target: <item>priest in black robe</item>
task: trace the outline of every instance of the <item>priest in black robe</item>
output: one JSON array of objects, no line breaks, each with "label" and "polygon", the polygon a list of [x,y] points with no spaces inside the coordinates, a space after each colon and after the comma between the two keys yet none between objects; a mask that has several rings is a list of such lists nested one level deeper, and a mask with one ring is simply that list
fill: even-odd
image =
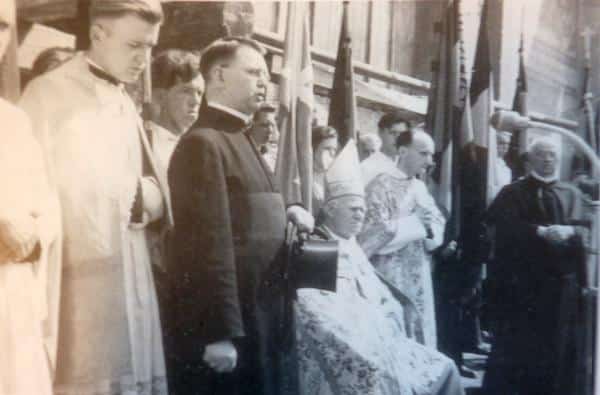
[{"label": "priest in black robe", "polygon": [[169,166],[169,182],[173,202],[174,226],[171,261],[168,268],[171,286],[170,307],[162,320],[169,326],[170,339],[166,342],[170,387],[176,395],[215,394],[280,395],[294,390],[294,369],[282,370],[293,350],[284,348],[283,307],[285,289],[282,272],[286,223],[290,221],[307,231],[312,231],[313,217],[299,205],[285,206],[266,164],[246,133],[252,115],[264,101],[269,76],[261,47],[252,40],[241,38],[225,38],[212,43],[203,53],[200,68],[206,82],[205,101],[201,108],[196,125],[182,137],[175,150]]},{"label": "priest in black robe", "polygon": [[540,139],[532,143],[529,153],[532,170],[531,174],[503,188],[489,209],[489,222],[496,227],[496,258],[490,266],[490,281],[495,285],[490,297],[491,312],[495,322],[492,350],[483,387],[483,394],[513,395],[517,394],[544,395],[574,394],[576,325],[579,318],[581,281],[584,262],[584,250],[580,233],[582,200],[579,191],[571,185],[558,181],[558,147],[552,140]]}]

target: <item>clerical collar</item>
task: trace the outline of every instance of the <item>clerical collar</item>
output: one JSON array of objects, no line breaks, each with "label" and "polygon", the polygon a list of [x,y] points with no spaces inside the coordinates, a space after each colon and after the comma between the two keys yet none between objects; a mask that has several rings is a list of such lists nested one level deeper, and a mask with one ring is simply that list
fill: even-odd
[{"label": "clerical collar", "polygon": [[555,173],[554,175],[547,177],[540,175],[534,170],[531,170],[530,175],[535,179],[545,184],[551,184],[557,181],[558,181],[558,175]]},{"label": "clerical collar", "polygon": [[103,80],[113,85],[117,86],[121,86],[122,82],[116,78],[111,75],[98,65],[88,58],[86,56],[86,60],[88,64],[88,67],[91,73],[98,78]]},{"label": "clerical collar", "polygon": [[208,101],[208,106],[221,111],[229,114],[243,121],[243,123],[247,125],[249,124],[251,120],[251,116],[248,115],[236,110],[226,106],[222,104],[211,101]]}]

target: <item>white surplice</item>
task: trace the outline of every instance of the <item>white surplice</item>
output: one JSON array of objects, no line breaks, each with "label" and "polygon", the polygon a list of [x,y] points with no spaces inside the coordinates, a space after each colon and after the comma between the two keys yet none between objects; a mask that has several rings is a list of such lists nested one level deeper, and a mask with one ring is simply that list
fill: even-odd
[{"label": "white surplice", "polygon": [[[445,220],[423,182],[414,178],[409,178],[399,169],[393,161],[381,153],[375,153],[360,164],[365,186],[367,210],[364,227],[358,240],[364,242],[366,238],[388,239],[370,258],[371,263],[380,274],[412,300],[422,317],[425,341],[425,345],[436,348],[437,344],[434,297],[433,292],[430,251],[442,243],[445,224]],[[427,212],[434,218],[430,228],[433,237],[427,239],[427,231],[419,219],[419,212]],[[396,222],[396,234],[391,238],[381,233],[381,224]]]},{"label": "white surplice", "polygon": [[[21,104],[32,117],[34,132],[42,145],[51,176],[50,183],[58,192],[62,213],[62,278],[58,344],[55,377],[55,393],[68,395],[109,394],[145,395],[166,394],[165,369],[159,317],[145,229],[130,228],[130,216],[138,183],[142,178],[142,154],[150,150],[140,130],[140,121],[134,105],[121,86],[114,85],[92,74],[84,54],[79,53],[72,60],[31,82],[24,93]],[[153,182],[145,182],[143,194],[146,200],[148,188],[152,189]],[[154,174],[158,173],[152,162]]]},{"label": "white surplice", "polygon": [[339,240],[338,280],[336,292],[307,289],[299,290],[296,306],[300,381],[301,395],[359,394],[364,395],[400,395],[463,394],[458,373],[452,361],[442,354],[407,338],[404,327],[403,308],[388,288],[379,278],[355,239],[343,239],[329,232],[334,240]]},{"label": "white surplice", "polygon": [[56,221],[58,213],[52,210],[52,201],[40,148],[32,135],[29,121],[23,112],[0,98],[0,117],[3,121],[4,125],[0,133],[0,182],[2,186],[0,197],[0,225],[9,227],[21,218],[34,217],[42,253],[37,261],[29,262],[0,261],[0,395],[50,395],[52,391],[51,386],[50,369],[44,345],[44,323],[48,316],[49,306],[46,292],[48,276],[48,250],[58,228]]}]

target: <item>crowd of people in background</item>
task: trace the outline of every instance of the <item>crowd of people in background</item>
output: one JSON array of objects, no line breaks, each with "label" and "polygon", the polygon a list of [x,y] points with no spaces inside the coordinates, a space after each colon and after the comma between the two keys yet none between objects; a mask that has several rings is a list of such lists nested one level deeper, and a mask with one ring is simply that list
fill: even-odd
[{"label": "crowd of people in background", "polygon": [[[202,53],[169,48],[152,56],[152,97],[144,121],[127,85],[137,84],[158,37],[163,15],[159,0],[94,0],[90,2],[90,48],[82,53],[59,47],[42,52],[36,63],[18,106],[0,100],[3,119],[10,120],[0,143],[0,176],[4,186],[0,232],[0,395],[151,395],[250,394],[464,395],[461,377],[471,375],[462,358],[464,350],[490,354],[482,392],[491,395],[573,394],[581,263],[585,258],[582,232],[586,227],[580,191],[558,179],[559,147],[551,139],[537,138],[527,150],[528,171],[517,179],[505,160],[511,141],[511,133],[497,132],[497,160],[490,206],[476,213],[460,235],[448,235],[449,216],[434,199],[436,146],[427,130],[395,110],[381,115],[377,130],[364,131],[341,147],[338,131],[314,119],[312,130],[313,182],[312,213],[299,202],[284,202],[275,179],[279,135],[276,106],[266,101],[270,76],[261,45],[245,37],[225,37],[210,44]],[[328,278],[320,278],[320,287],[301,287],[287,272],[286,225],[290,222],[314,240],[334,242],[338,251]],[[0,56],[4,53],[16,15],[9,6],[0,5]],[[481,304],[488,306],[486,319],[481,316]]]}]

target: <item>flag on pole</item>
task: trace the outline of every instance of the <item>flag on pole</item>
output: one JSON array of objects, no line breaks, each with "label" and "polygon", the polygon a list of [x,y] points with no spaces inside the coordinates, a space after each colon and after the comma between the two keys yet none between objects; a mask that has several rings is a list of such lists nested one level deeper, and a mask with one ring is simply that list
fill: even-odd
[{"label": "flag on pole", "polygon": [[356,102],[354,88],[354,74],[353,69],[351,39],[349,34],[348,9],[348,2],[344,1],[342,11],[342,23],[339,41],[332,88],[328,124],[338,131],[340,146],[344,146],[347,141],[352,138],[356,141]]},{"label": "flag on pole", "polygon": [[447,234],[449,240],[456,239],[460,231],[460,152],[464,144],[473,139],[470,117],[470,111],[467,79],[458,0],[449,0],[442,22],[437,24],[437,30],[440,35],[439,61],[435,63],[426,119],[427,128],[432,133],[436,146],[436,161],[438,165],[434,174],[434,178],[437,183],[436,197],[439,204],[450,214],[449,227]]},{"label": "flag on pole", "polygon": [[584,68],[582,107],[584,119],[582,123],[584,130],[583,136],[593,149],[595,152],[600,153],[600,144],[596,122],[594,107],[594,99],[591,86],[591,38],[593,34],[592,30],[588,26],[582,33],[584,41]]},{"label": "flag on pole", "polygon": [[[521,32],[519,50],[519,57],[518,74],[516,82],[516,88],[513,100],[513,110],[524,116],[528,116],[528,88],[525,64],[524,45],[524,32],[522,25]],[[525,171],[523,164],[520,159],[521,154],[525,152],[527,148],[527,143],[526,130],[517,130],[513,132],[513,136],[507,157],[507,161],[509,165],[513,170],[513,179],[524,175]]]},{"label": "flag on pole", "polygon": [[464,202],[468,207],[462,212],[466,220],[478,221],[488,205],[495,196],[494,185],[495,185],[497,152],[496,143],[496,132],[490,125],[489,121],[493,111],[492,80],[492,70],[490,54],[490,46],[488,34],[489,1],[485,0],[482,9],[469,95],[471,103],[471,115],[473,135],[473,140],[464,154],[463,186],[466,190],[465,197],[469,197]]},{"label": "flag on pole", "polygon": [[527,95],[528,91],[524,55],[524,34],[521,30],[519,52],[519,66],[517,80],[516,85],[516,89],[513,101],[513,110],[524,116],[528,115]]},{"label": "flag on pole", "polygon": [[301,202],[310,212],[312,199],[312,145],[311,141],[312,133],[311,124],[314,101],[313,90],[313,72],[309,36],[308,2],[290,2],[284,46],[283,63],[281,74],[279,98],[280,102],[279,121],[280,138],[278,148],[278,155],[276,163],[276,178],[284,198],[288,204]]}]

